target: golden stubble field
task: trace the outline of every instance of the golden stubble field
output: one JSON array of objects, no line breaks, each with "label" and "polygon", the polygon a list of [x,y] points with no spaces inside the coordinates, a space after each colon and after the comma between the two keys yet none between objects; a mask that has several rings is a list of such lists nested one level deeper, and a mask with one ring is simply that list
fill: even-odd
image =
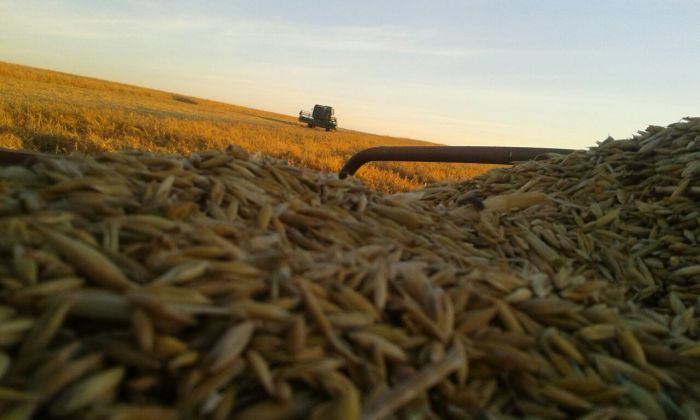
[{"label": "golden stubble field", "polygon": [[[297,122],[295,117],[123,84],[0,62],[0,147],[34,150],[50,153],[93,152],[138,149],[162,153],[189,154],[198,151],[224,148],[230,144],[236,144],[253,153],[259,153],[286,160],[291,164],[318,170],[336,172],[354,152],[374,146],[409,145],[431,145],[421,141],[375,135],[342,129],[328,133],[320,129],[312,130]],[[431,182],[472,178],[498,165],[407,163],[376,163],[359,170],[358,175],[368,187],[383,191],[403,191],[413,189]],[[309,106],[302,98],[300,108]],[[338,113],[342,128],[342,108]]]}]

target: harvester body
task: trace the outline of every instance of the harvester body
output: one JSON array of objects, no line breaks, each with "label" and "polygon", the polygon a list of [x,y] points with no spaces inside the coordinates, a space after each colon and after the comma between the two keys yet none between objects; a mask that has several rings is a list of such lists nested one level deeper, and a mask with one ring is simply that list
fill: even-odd
[{"label": "harvester body", "polygon": [[337,120],[334,115],[334,110],[331,106],[320,105],[316,104],[311,112],[301,110],[299,113],[299,121],[307,124],[309,128],[319,127],[324,128],[328,131],[337,129]]}]

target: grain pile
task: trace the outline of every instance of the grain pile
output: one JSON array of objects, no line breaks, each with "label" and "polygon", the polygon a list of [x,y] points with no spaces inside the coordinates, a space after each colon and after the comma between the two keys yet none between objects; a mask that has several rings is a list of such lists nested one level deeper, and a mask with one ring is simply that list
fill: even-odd
[{"label": "grain pile", "polygon": [[232,148],[223,153],[201,153],[188,157],[125,153],[40,161],[27,168],[0,168],[0,418],[220,419],[357,418],[520,418],[697,418],[700,411],[700,350],[698,316],[700,309],[700,119],[690,119],[666,128],[650,127],[631,140],[607,140],[594,149],[493,171],[474,181],[434,185],[417,192],[389,196],[369,191],[355,181],[298,169]]}]

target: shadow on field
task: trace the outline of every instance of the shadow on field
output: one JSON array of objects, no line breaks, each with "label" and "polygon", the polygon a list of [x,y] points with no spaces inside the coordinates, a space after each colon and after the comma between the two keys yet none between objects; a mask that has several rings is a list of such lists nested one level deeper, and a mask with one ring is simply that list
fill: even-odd
[{"label": "shadow on field", "polygon": [[198,103],[192,98],[183,95],[175,94],[173,96],[172,94],[172,99],[176,101],[192,105],[197,105]]},{"label": "shadow on field", "polygon": [[297,126],[302,127],[299,123],[276,118],[262,116],[258,116],[258,118],[259,118],[284,124],[293,126]]},{"label": "shadow on field", "polygon": [[46,153],[61,154],[66,154],[74,152],[92,153],[105,152],[107,149],[100,145],[94,143],[88,140],[84,140],[77,138],[73,138],[60,135],[41,133],[35,133],[24,139],[23,144],[24,148],[36,150]]},{"label": "shadow on field", "polygon": [[[23,130],[4,125],[0,127],[0,137],[3,141],[3,147],[8,147],[20,149],[39,151],[43,153],[58,154],[66,154],[74,152],[93,153],[103,152],[108,149],[87,139],[82,139],[77,137],[60,135],[42,132],[37,132],[29,130]],[[12,144],[4,145],[5,141]]]}]

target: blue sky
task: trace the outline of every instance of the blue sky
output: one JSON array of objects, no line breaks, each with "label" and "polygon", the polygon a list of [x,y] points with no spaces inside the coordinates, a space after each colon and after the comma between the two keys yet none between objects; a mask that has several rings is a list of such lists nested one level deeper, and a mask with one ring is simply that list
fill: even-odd
[{"label": "blue sky", "polygon": [[319,102],[335,106],[341,127],[452,144],[587,147],[608,136],[627,137],[650,124],[670,124],[685,116],[700,116],[700,1],[594,1],[361,1],[199,1],[66,1],[0,0],[0,60],[8,61],[173,91],[292,115]]}]

